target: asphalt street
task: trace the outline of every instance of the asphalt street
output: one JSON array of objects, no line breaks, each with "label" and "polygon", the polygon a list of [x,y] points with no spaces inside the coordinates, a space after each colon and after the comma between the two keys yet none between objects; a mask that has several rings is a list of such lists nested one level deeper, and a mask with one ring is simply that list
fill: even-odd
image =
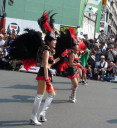
[{"label": "asphalt street", "polygon": [[[41,126],[39,126],[29,125],[29,121],[31,114],[33,101],[36,94],[37,82],[35,79],[36,75],[37,74],[18,72],[12,71],[8,71],[0,70],[0,128],[33,128],[37,127],[48,128],[117,128],[117,83],[114,83],[98,81],[89,80],[87,85],[88,86],[79,84],[79,86],[77,94],[77,101],[75,104],[69,102],[69,98],[68,98],[71,92],[70,87],[71,89],[71,85],[70,80],[64,77],[60,77],[56,76],[53,79],[53,84],[57,91],[57,94],[52,103],[52,104],[47,113],[47,117],[48,121]],[[40,110],[41,110],[42,107],[47,94],[45,94]]]}]

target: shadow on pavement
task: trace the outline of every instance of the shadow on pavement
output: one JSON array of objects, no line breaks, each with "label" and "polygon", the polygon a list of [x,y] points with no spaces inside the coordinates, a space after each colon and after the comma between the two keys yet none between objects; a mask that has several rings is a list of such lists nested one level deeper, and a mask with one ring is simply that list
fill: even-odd
[{"label": "shadow on pavement", "polygon": [[70,82],[52,82],[53,86],[55,84],[68,84],[69,86]]},{"label": "shadow on pavement", "polygon": [[[33,89],[33,90],[36,90],[37,89],[37,86],[33,86],[33,85],[13,85],[13,86],[9,86],[9,87],[2,87],[2,88],[11,88],[11,89],[26,89],[27,91],[28,89]],[[68,89],[65,89],[65,88],[63,89],[62,88],[56,88],[56,90],[72,90],[69,88],[69,85],[68,85]],[[53,85],[61,82],[52,83]],[[62,82],[61,83],[62,83]],[[65,84],[65,83],[64,83]]]},{"label": "shadow on pavement", "polygon": [[20,89],[35,89],[33,90],[37,89],[37,86],[29,85],[12,85],[14,86],[4,87],[1,88],[7,88]]},{"label": "shadow on pavement", "polygon": [[117,119],[113,119],[111,120],[107,120],[107,122],[111,124],[115,124],[116,123],[117,125]]},{"label": "shadow on pavement", "polygon": [[111,88],[113,89],[117,89],[117,88]]},{"label": "shadow on pavement", "polygon": [[52,103],[55,104],[66,103],[70,103],[69,100],[53,100]]},{"label": "shadow on pavement", "polygon": [[[13,95],[13,97],[12,95],[13,99],[0,99],[0,103],[7,103],[11,102],[12,103],[16,102],[21,103],[33,103],[34,101],[34,96],[18,95]],[[66,103],[70,101],[66,100],[53,100],[53,102],[51,103],[57,104],[62,103]],[[45,99],[43,99],[42,102],[43,104],[45,101]]]},{"label": "shadow on pavement", "polygon": [[13,95],[13,97],[12,95],[13,99],[0,99],[0,102],[3,103],[15,102],[26,103],[32,103],[34,101],[34,97],[32,96],[18,95]]},{"label": "shadow on pavement", "polygon": [[20,126],[29,125],[29,121],[23,120],[19,121],[0,121],[0,127],[13,127]]},{"label": "shadow on pavement", "polygon": [[66,89],[58,88],[55,89],[58,90],[72,90],[70,88]]}]

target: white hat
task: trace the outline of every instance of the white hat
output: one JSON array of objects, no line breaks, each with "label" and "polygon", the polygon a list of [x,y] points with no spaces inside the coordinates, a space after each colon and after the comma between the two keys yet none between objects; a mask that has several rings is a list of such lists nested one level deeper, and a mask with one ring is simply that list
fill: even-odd
[{"label": "white hat", "polygon": [[105,59],[105,56],[102,55],[101,58]]}]

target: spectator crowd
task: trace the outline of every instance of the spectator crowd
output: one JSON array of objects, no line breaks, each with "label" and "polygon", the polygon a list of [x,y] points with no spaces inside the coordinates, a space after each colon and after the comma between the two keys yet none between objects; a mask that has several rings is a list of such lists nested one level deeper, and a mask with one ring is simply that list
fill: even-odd
[{"label": "spectator crowd", "polygon": [[117,36],[114,36],[113,34],[107,39],[105,35],[104,36],[104,31],[102,30],[101,29],[100,34],[97,39],[91,40],[93,39],[88,40],[88,38],[85,38],[84,41],[86,43],[87,47],[90,51],[89,60],[88,58],[87,64],[88,74],[87,74],[89,79],[90,78],[98,80],[104,80],[109,81],[113,80],[116,75],[117,77]]},{"label": "spectator crowd", "polygon": [[0,69],[13,70],[19,70],[21,63],[22,65],[21,61],[17,60],[10,60],[8,56],[10,49],[10,43],[12,43],[12,41],[16,38],[17,38],[18,35],[16,34],[14,28],[12,31],[8,30],[6,30],[8,31],[3,33],[1,30],[0,35]]}]

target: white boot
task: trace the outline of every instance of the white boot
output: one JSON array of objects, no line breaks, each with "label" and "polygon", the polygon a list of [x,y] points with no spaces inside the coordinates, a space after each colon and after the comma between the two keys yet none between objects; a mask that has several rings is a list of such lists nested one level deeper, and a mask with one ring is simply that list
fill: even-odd
[{"label": "white boot", "polygon": [[37,119],[38,110],[40,106],[43,96],[44,95],[40,95],[38,94],[35,98],[32,110],[32,116],[31,114],[30,124],[38,125],[42,125],[41,124]]},{"label": "white boot", "polygon": [[75,97],[71,95],[70,97],[69,95],[69,101],[73,103],[77,102],[76,101],[76,98]]},{"label": "white boot", "polygon": [[77,89],[78,87],[74,89],[74,94],[71,94],[70,98],[69,96],[69,100],[73,103],[75,103],[77,101],[76,98]]},{"label": "white boot", "polygon": [[52,93],[49,93],[47,98],[46,99],[42,110],[39,117],[39,121],[42,122],[46,122],[47,120],[45,117],[46,112],[50,105],[54,97]]}]

